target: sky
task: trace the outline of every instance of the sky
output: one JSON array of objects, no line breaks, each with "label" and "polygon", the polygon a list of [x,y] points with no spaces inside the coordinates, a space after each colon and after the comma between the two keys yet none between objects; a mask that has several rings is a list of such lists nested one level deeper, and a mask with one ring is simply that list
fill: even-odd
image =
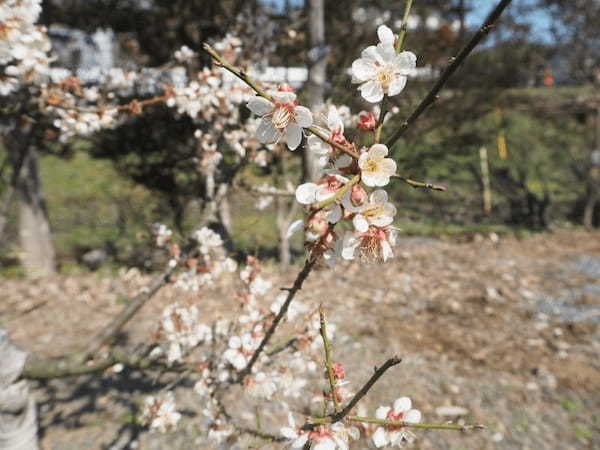
[{"label": "sky", "polygon": [[[523,17],[522,21],[531,23],[533,27],[533,32],[535,37],[542,41],[551,40],[548,36],[551,23],[551,15],[546,11],[539,9],[534,12],[528,13],[527,17]],[[487,15],[497,3],[499,0],[475,0],[471,3],[476,7],[467,16],[467,23],[471,26],[476,26],[483,22]],[[513,4],[508,8],[532,5],[535,0],[513,0]],[[263,3],[270,4],[282,9],[286,0],[263,0]],[[291,7],[299,7],[304,4],[304,0],[290,0]]]}]

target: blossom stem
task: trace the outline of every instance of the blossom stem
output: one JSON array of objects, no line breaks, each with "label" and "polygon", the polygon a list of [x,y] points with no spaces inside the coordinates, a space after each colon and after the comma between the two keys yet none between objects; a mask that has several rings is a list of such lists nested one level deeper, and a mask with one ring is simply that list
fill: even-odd
[{"label": "blossom stem", "polygon": [[431,429],[451,430],[460,431],[467,431],[475,429],[482,429],[486,428],[482,424],[468,425],[461,425],[448,423],[444,424],[418,423],[380,419],[356,416],[349,416],[345,419],[354,422],[369,423],[387,426],[399,426],[408,428]]},{"label": "blossom stem", "polygon": [[510,4],[512,0],[501,0],[487,18],[483,24],[473,36],[469,42],[461,50],[457,56],[451,59],[451,63],[444,71],[438,80],[426,96],[408,118],[394,133],[386,142],[387,147],[391,149],[396,142],[400,139],[409,128],[422,114],[426,109],[438,99],[438,94],[455,71],[460,66],[475,47],[493,28],[496,21],[500,16],[506,7]]},{"label": "blossom stem", "polygon": [[327,325],[322,303],[319,307],[320,327],[320,332],[323,342],[325,353],[325,359],[327,374],[329,382],[331,396],[335,413],[339,412],[340,408],[335,391],[335,377],[333,371],[333,366],[331,346],[327,333]]},{"label": "blossom stem", "polygon": [[[260,96],[272,102],[273,100],[271,96],[263,89],[249,76],[245,72],[239,68],[234,66],[228,62],[221,56],[217,52],[213,47],[205,43],[202,48],[216,61],[216,64],[222,67],[234,75],[245,83],[255,91]],[[343,152],[358,160],[358,155],[353,149],[343,145],[330,139],[315,127],[311,126],[306,129],[313,134],[325,142]]]},{"label": "blossom stem", "polygon": [[336,191],[335,195],[320,202],[313,205],[314,210],[317,211],[341,199],[349,189],[360,181],[360,175],[356,175],[342,187]]},{"label": "blossom stem", "polygon": [[411,9],[412,5],[412,0],[406,0],[404,14],[403,16],[399,34],[395,44],[396,53],[400,53],[402,51],[407,32],[407,24]]}]

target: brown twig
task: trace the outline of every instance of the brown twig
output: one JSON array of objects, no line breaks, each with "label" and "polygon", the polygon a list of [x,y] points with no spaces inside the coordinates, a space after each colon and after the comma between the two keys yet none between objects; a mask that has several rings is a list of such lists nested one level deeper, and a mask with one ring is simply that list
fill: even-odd
[{"label": "brown twig", "polygon": [[310,419],[311,422],[304,425],[301,429],[309,430],[322,423],[334,423],[343,420],[363,397],[367,394],[372,387],[387,370],[401,362],[401,358],[396,357],[392,357],[385,362],[381,367],[376,368],[372,376],[352,398],[346,406],[340,411],[324,417],[315,417]]},{"label": "brown twig", "polygon": [[306,261],[302,269],[298,274],[291,288],[289,289],[287,297],[262,340],[246,366],[238,375],[235,381],[237,383],[243,382],[244,378],[251,373],[252,368],[256,362],[275,331],[277,327],[287,312],[288,309],[297,292],[301,289],[304,282],[310,273],[316,263],[316,259],[309,257]]},{"label": "brown twig", "polygon": [[475,47],[493,28],[494,24],[506,7],[510,4],[512,0],[501,0],[494,9],[488,16],[483,24],[456,57],[452,58],[452,62],[444,71],[436,83],[410,116],[394,133],[386,142],[387,147],[391,148],[428,107],[436,101],[440,91],[459,66],[460,66]]}]

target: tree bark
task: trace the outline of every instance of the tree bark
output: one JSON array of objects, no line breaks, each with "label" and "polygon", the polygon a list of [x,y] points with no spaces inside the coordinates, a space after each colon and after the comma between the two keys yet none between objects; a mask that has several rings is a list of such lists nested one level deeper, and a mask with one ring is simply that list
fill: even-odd
[{"label": "tree bark", "polygon": [[[310,0],[307,3],[308,11],[309,37],[308,63],[309,67],[307,88],[306,95],[308,105],[314,112],[323,105],[324,101],[327,61],[327,50],[325,42],[324,0]],[[317,163],[317,156],[305,148],[303,165],[305,181],[314,181],[320,177],[321,171]]]},{"label": "tree bark", "polygon": [[13,170],[13,186],[15,190],[18,204],[19,216],[19,234],[21,249],[21,260],[28,277],[50,276],[56,273],[55,251],[52,240],[48,215],[39,172],[37,151],[30,145],[29,133],[19,133],[14,133],[8,149],[11,154]]}]

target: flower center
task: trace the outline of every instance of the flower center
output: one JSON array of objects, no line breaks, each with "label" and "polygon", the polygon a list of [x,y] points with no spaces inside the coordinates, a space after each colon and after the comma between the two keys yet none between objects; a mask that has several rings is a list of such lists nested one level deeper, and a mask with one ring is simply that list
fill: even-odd
[{"label": "flower center", "polygon": [[378,72],[376,76],[376,80],[384,87],[388,87],[391,82],[393,81],[394,77],[394,68],[391,66],[383,66]]},{"label": "flower center", "polygon": [[370,172],[377,172],[379,167],[378,160],[377,160],[373,158],[368,158],[365,165],[363,169],[363,171]]},{"label": "flower center", "polygon": [[372,219],[377,217],[383,214],[384,212],[384,205],[382,204],[377,204],[373,205],[368,205],[362,213],[362,215],[369,219]]},{"label": "flower center", "polygon": [[276,129],[281,130],[285,129],[288,125],[294,118],[294,105],[287,103],[277,104],[272,114],[271,120],[273,125]]}]

